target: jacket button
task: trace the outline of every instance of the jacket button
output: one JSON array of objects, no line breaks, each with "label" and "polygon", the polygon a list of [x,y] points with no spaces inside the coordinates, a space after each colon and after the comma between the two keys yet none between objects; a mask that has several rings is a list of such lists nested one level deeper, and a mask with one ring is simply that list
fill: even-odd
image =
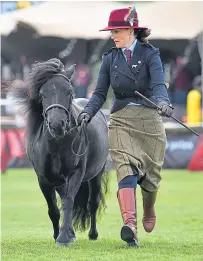
[{"label": "jacket button", "polygon": [[114,68],[117,68],[117,65],[115,65]]},{"label": "jacket button", "polygon": [[117,84],[117,87],[119,87],[119,84]]},{"label": "jacket button", "polygon": [[116,78],[119,76],[115,75],[115,79]]}]

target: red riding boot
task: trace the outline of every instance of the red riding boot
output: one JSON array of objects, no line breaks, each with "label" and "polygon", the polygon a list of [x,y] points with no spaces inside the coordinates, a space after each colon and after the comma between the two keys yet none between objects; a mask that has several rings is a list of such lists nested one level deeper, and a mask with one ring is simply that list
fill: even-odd
[{"label": "red riding boot", "polygon": [[117,195],[121,213],[123,220],[124,225],[121,230],[121,239],[127,242],[128,245],[137,247],[138,245],[137,232],[137,222],[136,203],[136,192],[134,188],[123,188],[118,190]]}]

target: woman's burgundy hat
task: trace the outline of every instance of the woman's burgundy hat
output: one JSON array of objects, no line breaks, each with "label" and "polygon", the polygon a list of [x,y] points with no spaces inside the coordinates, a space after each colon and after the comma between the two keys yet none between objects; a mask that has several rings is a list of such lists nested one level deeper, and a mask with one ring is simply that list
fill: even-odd
[{"label": "woman's burgundy hat", "polygon": [[149,28],[145,27],[141,27],[139,26],[138,15],[136,11],[135,7],[131,7],[133,8],[125,8],[113,10],[110,14],[108,24],[108,26],[103,29],[99,30],[100,31],[107,31],[116,29],[127,28],[139,29],[144,30]]}]

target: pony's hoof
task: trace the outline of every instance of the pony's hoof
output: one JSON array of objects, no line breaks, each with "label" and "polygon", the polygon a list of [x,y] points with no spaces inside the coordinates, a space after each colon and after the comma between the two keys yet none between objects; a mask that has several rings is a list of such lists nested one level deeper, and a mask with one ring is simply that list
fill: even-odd
[{"label": "pony's hoof", "polygon": [[89,233],[88,236],[89,240],[97,240],[98,236],[98,233],[96,232],[92,233]]},{"label": "pony's hoof", "polygon": [[89,236],[89,240],[97,240],[97,237],[95,237]]},{"label": "pony's hoof", "polygon": [[69,245],[69,242],[65,243],[66,242],[60,242],[56,241],[56,246],[63,247],[67,247],[68,249]]}]

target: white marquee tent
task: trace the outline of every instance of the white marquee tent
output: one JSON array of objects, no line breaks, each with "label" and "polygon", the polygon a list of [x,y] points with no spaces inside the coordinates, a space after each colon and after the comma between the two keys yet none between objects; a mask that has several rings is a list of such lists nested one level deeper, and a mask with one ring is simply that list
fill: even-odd
[{"label": "white marquee tent", "polygon": [[99,30],[107,25],[110,12],[114,9],[135,5],[139,15],[139,20],[141,25],[148,25],[152,30],[151,39],[186,39],[193,38],[202,29],[203,11],[203,3],[200,1],[189,1],[183,2],[169,1],[145,3],[137,2],[125,3],[111,2],[73,1],[75,2],[55,1],[32,6],[28,8],[7,13],[0,16],[0,30],[1,34],[9,34],[19,20],[20,21],[27,23],[36,28],[41,35],[49,35],[69,38],[74,37],[89,39],[100,38],[105,38],[111,35],[107,32],[99,32]]},{"label": "white marquee tent", "polygon": [[58,36],[68,38],[75,37],[89,39],[98,38],[107,38],[110,34],[107,32],[102,33],[98,30],[106,26],[108,19],[110,11],[116,8],[121,8],[125,5],[114,2],[93,2],[87,1],[76,2],[54,1],[37,5],[24,9],[15,11],[11,13],[5,14],[0,16],[1,30],[1,34],[8,34],[17,22],[20,21],[27,23],[35,28],[41,35]]},{"label": "white marquee tent", "polygon": [[142,21],[152,29],[152,38],[167,39],[190,39],[195,37],[202,30],[203,26],[203,2],[199,1],[162,1],[160,2],[153,2],[141,9],[139,13],[139,19]]}]

